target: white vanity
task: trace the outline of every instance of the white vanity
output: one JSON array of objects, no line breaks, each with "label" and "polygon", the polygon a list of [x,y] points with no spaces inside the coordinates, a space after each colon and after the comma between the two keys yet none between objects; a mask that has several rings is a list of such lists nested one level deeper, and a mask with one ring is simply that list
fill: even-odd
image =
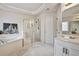
[{"label": "white vanity", "polygon": [[79,56],[79,38],[75,39],[77,38],[72,39],[72,38],[67,39],[69,38],[59,37],[57,37],[55,40],[54,51],[54,55],[57,56]]},{"label": "white vanity", "polygon": [[[72,16],[72,18],[68,17],[63,18],[63,20],[62,20],[62,33],[59,36],[57,36],[57,38],[55,38],[55,44],[54,44],[54,55],[57,55],[57,56],[79,56],[79,15]],[[77,17],[76,17],[77,16]],[[75,18],[74,18],[75,17]],[[72,19],[73,18],[73,19]]]},{"label": "white vanity", "polygon": [[[57,56],[79,56],[79,12],[78,12],[79,8],[79,4],[75,6],[63,11],[62,16],[62,25],[61,23],[62,26],[58,28],[60,28],[60,31],[59,29],[60,33],[58,33],[59,35],[58,34],[56,38],[55,39],[54,44],[55,42],[54,47],[54,55]],[[78,13],[78,14],[76,13],[77,11]],[[76,9],[76,10],[75,11],[75,9]],[[62,30],[61,28],[62,27]]]}]

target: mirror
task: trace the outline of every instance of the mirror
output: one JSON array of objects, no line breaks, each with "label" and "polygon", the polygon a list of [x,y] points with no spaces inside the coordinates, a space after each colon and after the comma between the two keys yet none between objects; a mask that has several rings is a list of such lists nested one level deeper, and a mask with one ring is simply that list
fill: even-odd
[{"label": "mirror", "polygon": [[62,33],[67,34],[79,34],[79,21],[66,21],[62,22]]},{"label": "mirror", "polygon": [[62,34],[79,34],[79,4],[77,5],[63,11],[62,16]]}]

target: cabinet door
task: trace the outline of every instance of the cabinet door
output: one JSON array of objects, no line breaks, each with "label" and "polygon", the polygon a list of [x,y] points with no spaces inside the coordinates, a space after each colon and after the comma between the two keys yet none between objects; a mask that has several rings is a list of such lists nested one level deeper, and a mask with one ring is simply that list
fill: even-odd
[{"label": "cabinet door", "polygon": [[55,46],[54,51],[54,55],[59,56],[69,56],[70,52],[70,49],[68,47],[64,46],[64,43],[57,40],[55,40],[55,43],[54,48]]},{"label": "cabinet door", "polygon": [[55,39],[54,50],[54,55],[57,56],[62,56],[62,46],[57,39],[56,37]]},{"label": "cabinet door", "polygon": [[71,49],[70,52],[70,56],[79,56],[79,50],[73,49]]},{"label": "cabinet door", "polygon": [[62,46],[57,44],[58,45],[55,45],[54,51],[54,55],[57,56],[62,56]]}]

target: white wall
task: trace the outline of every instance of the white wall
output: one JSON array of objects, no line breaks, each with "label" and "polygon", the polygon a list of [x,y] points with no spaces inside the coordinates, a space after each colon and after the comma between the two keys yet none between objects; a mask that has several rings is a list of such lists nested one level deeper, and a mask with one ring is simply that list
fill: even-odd
[{"label": "white wall", "polygon": [[[3,23],[14,23],[18,24],[19,37],[21,37],[19,38],[23,37],[23,31],[24,33],[23,26],[24,25],[23,22],[25,20],[29,20],[31,17],[28,15],[24,15],[13,13],[4,11],[0,11],[0,30],[3,30]],[[12,36],[12,35],[11,34],[11,36]]]},{"label": "white wall", "polygon": [[58,5],[58,7],[56,11],[49,13],[51,12],[47,13],[43,13],[39,15],[41,16],[39,16],[41,21],[41,41],[44,42],[53,43],[54,45],[54,38],[58,35],[56,34],[60,34],[61,30],[61,23],[62,19],[61,15],[62,17],[61,10],[61,5],[62,4]]},{"label": "white wall", "polygon": [[3,23],[14,23],[18,24],[18,29],[20,34],[24,33],[23,32],[23,19],[24,19],[23,15],[21,15],[13,13],[2,11],[0,11],[0,30],[3,30]]},{"label": "white wall", "polygon": [[57,33],[59,36],[62,32],[62,5],[61,3],[58,7],[57,12]]},{"label": "white wall", "polygon": [[[23,37],[23,33],[25,36],[28,36],[26,32],[28,32],[31,38],[32,31],[31,33],[32,30],[33,32],[36,26],[32,28],[33,27],[29,28],[25,25],[29,24],[29,26],[32,25],[28,23],[30,22],[34,22],[35,23],[36,17],[35,16],[27,15],[23,15],[9,12],[4,11],[0,11],[0,30],[3,30],[3,23],[17,23],[18,24],[18,28],[20,36],[18,37]],[[9,39],[11,35],[12,36],[11,39],[12,38],[16,35],[12,34],[8,35],[10,34],[6,35],[4,35],[5,36],[9,37]],[[1,35],[0,34],[0,39],[2,37],[3,35]],[[37,34],[39,33],[37,32],[34,33]],[[35,25],[36,25],[36,24],[32,24]],[[18,35],[17,34],[17,36],[18,36]],[[32,34],[32,36],[33,36],[33,35]],[[37,35],[37,36],[38,36],[39,35]],[[36,36],[35,35],[35,37],[36,37]]]}]

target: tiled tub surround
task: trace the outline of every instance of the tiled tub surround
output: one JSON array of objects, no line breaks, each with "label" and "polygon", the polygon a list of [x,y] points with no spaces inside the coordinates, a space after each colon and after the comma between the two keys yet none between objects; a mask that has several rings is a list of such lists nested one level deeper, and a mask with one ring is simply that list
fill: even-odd
[{"label": "tiled tub surround", "polygon": [[1,34],[0,37],[0,55],[4,56],[5,55],[9,55],[13,52],[17,50],[20,50],[22,47],[22,40],[23,38],[19,35],[21,34]]}]

